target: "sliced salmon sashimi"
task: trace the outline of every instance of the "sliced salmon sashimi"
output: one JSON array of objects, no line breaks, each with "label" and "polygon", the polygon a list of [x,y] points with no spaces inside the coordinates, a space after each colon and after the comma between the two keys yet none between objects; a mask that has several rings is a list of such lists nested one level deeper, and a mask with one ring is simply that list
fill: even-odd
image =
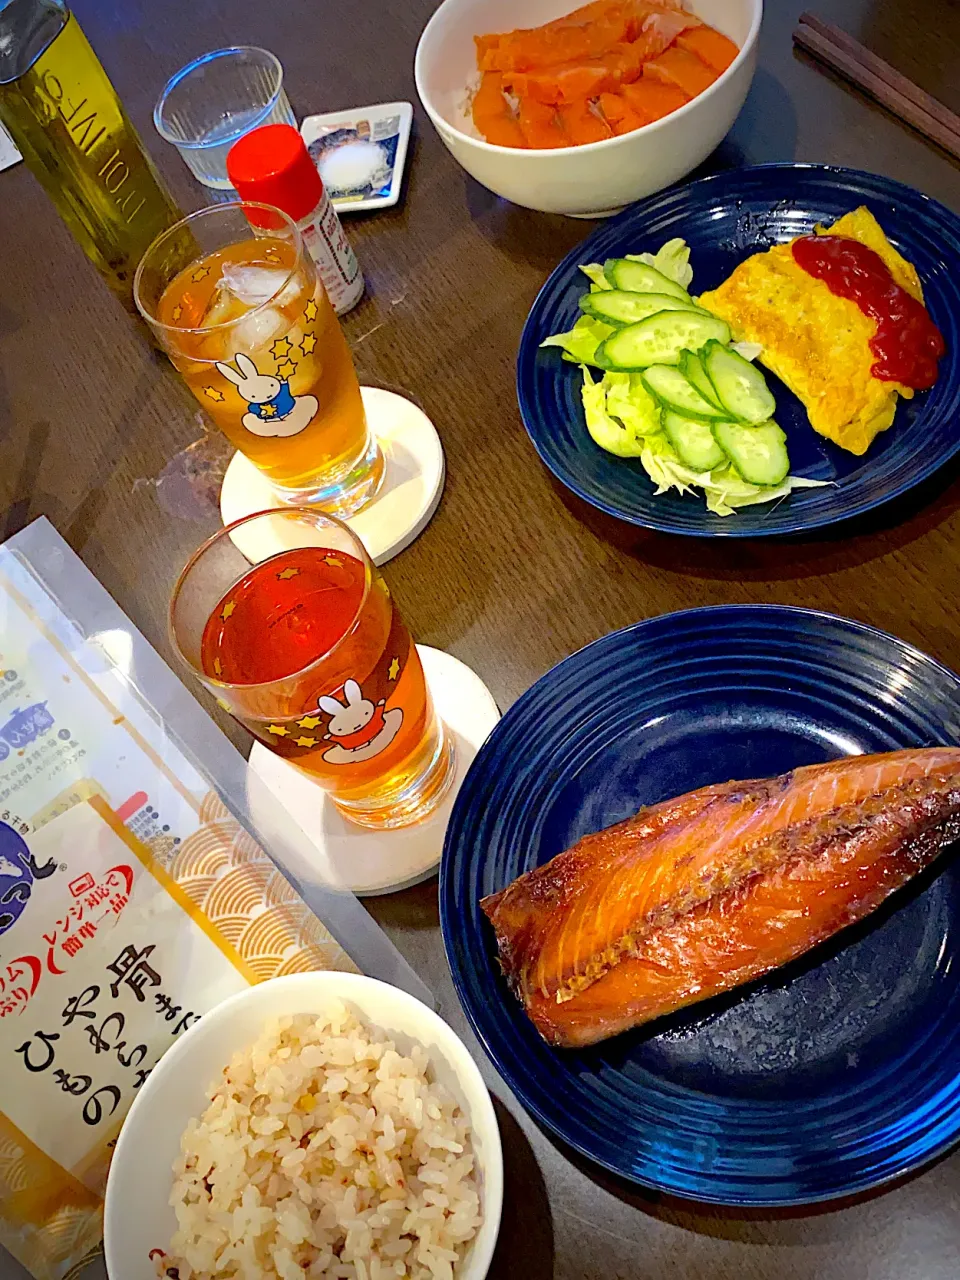
[{"label": "sliced salmon sashimi", "polygon": [[585,6],[540,27],[474,37],[482,80],[472,105],[473,124],[490,143],[515,147],[546,148],[600,141],[649,124],[676,110],[712,84],[736,57],[738,46],[685,8],[681,0],[593,0]]},{"label": "sliced salmon sashimi", "polygon": [[637,39],[647,23],[667,15],[680,16],[681,25],[675,29],[671,39],[690,26],[698,25],[700,20],[681,11],[680,3],[669,3],[665,0],[600,0],[545,26],[495,35],[476,37],[479,70],[522,71],[574,60],[589,59],[601,54],[613,44]]},{"label": "sliced salmon sashimi", "polygon": [[543,149],[557,148],[571,145],[561,127],[555,108],[539,103],[531,98],[521,99],[519,106],[519,123],[527,147]]},{"label": "sliced salmon sashimi", "polygon": [[474,124],[487,141],[499,145],[523,148],[527,145],[516,113],[511,107],[503,91],[502,76],[497,72],[486,72],[483,76],[479,87],[472,101],[471,108]]},{"label": "sliced salmon sashimi", "polygon": [[960,836],[960,748],[929,748],[858,757],[800,769],[776,778],[711,786],[642,810],[633,818],[585,839],[481,903],[495,930],[503,971],[542,1036],[552,1044],[571,1047],[588,1045],[758,977],[791,960],[870,913]]},{"label": "sliced salmon sashimi", "polygon": [[645,63],[643,70],[644,78],[649,78],[678,87],[690,98],[698,95],[710,86],[718,77],[719,73],[696,55],[678,46],[669,47],[657,57]]},{"label": "sliced salmon sashimi", "polygon": [[643,76],[645,77],[635,83],[622,86],[621,92],[627,103],[641,118],[643,125],[651,123],[662,118],[690,101],[690,96],[676,85]]},{"label": "sliced salmon sashimi", "polygon": [[577,102],[567,103],[557,108],[560,126],[566,137],[568,145],[579,145],[604,140],[614,135],[610,124],[594,109],[585,98]]},{"label": "sliced salmon sashimi", "polygon": [[587,98],[596,98],[603,92],[615,90],[621,82],[620,64],[617,53],[611,52],[601,58],[590,61],[566,63],[540,71],[502,73],[503,87],[520,99],[529,98],[541,103],[554,106]]},{"label": "sliced salmon sashimi", "polygon": [[549,105],[575,101],[583,97],[598,97],[602,92],[614,91],[622,84],[635,82],[643,74],[645,64],[666,51],[679,34],[688,28],[691,20],[688,15],[654,15],[650,25],[635,40],[616,43],[596,58],[561,63],[527,71],[508,71],[503,73],[503,84],[506,89],[520,97],[530,96]]},{"label": "sliced salmon sashimi", "polygon": [[680,47],[696,56],[720,74],[727,70],[739,53],[739,48],[734,42],[715,29],[704,24],[701,24],[694,29],[688,29],[678,36],[676,43]]},{"label": "sliced salmon sashimi", "polygon": [[627,133],[647,123],[634,108],[630,105],[622,94],[612,93],[602,93],[599,99],[599,105],[602,113],[616,135]]}]

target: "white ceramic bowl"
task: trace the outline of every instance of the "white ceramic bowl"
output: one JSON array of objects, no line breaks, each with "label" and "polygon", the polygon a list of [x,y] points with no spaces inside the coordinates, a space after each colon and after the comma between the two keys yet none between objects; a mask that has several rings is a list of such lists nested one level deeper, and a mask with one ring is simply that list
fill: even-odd
[{"label": "white ceramic bowl", "polygon": [[487,1273],[499,1230],[503,1189],[502,1152],[498,1128],[490,1097],[474,1060],[462,1042],[439,1016],[407,993],[370,978],[334,972],[317,972],[280,978],[253,987],[223,1002],[196,1024],[165,1054],[142,1088],[123,1127],[114,1154],[106,1192],[104,1240],[109,1280],[156,1280],[149,1250],[167,1246],[176,1228],[175,1214],[168,1202],[172,1186],[172,1166],[179,1152],[180,1138],[191,1117],[200,1117],[207,1105],[206,1092],[235,1052],[254,1042],[271,1016],[322,1012],[332,999],[342,999],[367,1022],[388,1032],[403,1053],[419,1042],[428,1050],[437,1080],[451,1091],[470,1120],[477,1167],[480,1173],[483,1223],[458,1269],[458,1280],[483,1280]]},{"label": "white ceramic bowl", "polygon": [[755,69],[763,0],[691,0],[690,9],[740,45],[740,56],[703,94],[663,119],[626,135],[594,143],[552,150],[517,149],[490,144],[480,138],[465,110],[469,88],[478,82],[474,35],[537,26],[575,9],[576,0],[443,0],[424,30],[415,55],[415,80],[421,101],[447,148],[470,175],[500,196],[535,210],[581,216],[605,216],[684,177],[710,154],[731,128],[747,96]]}]

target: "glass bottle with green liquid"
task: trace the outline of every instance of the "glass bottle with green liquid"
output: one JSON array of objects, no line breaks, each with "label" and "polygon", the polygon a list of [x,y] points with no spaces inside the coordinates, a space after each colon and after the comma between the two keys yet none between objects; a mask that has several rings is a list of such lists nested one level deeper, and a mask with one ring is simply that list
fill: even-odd
[{"label": "glass bottle with green liquid", "polygon": [[99,60],[63,0],[0,0],[0,119],[80,245],[126,308],[136,315],[132,297],[133,280],[138,261],[156,236],[183,216],[160,179]]}]

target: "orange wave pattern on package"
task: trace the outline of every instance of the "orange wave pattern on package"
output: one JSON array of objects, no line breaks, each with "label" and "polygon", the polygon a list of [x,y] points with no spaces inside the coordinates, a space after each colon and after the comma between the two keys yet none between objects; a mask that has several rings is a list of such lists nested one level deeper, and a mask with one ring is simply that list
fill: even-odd
[{"label": "orange wave pattern on package", "polygon": [[167,870],[218,931],[236,948],[260,981],[318,969],[358,971],[350,958],[303,902],[253,838],[232,817],[217,796],[210,793],[201,805],[202,828],[182,842]]},{"label": "orange wave pattern on package", "polygon": [[598,0],[540,27],[474,37],[481,80],[472,101],[473,124],[488,142],[509,147],[541,149],[587,144],[627,133],[664,117],[704,91],[729,67],[740,51],[735,43],[684,8],[681,0]]}]

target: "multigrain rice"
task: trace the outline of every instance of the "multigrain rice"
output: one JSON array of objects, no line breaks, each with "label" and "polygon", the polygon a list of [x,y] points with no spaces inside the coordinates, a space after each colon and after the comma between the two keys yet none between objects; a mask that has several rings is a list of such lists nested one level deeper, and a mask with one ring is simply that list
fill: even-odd
[{"label": "multigrain rice", "polygon": [[200,1119],[191,1121],[182,1139],[171,1200],[179,1225],[169,1250],[153,1254],[158,1276],[188,1280],[449,1280],[482,1219],[468,1121],[451,1095],[433,1079],[427,1052],[417,1045],[404,1057],[384,1034],[366,1027],[338,1001],[325,1016],[302,1015],[274,1020],[252,1047],[238,1054],[209,1093],[210,1105]]}]

